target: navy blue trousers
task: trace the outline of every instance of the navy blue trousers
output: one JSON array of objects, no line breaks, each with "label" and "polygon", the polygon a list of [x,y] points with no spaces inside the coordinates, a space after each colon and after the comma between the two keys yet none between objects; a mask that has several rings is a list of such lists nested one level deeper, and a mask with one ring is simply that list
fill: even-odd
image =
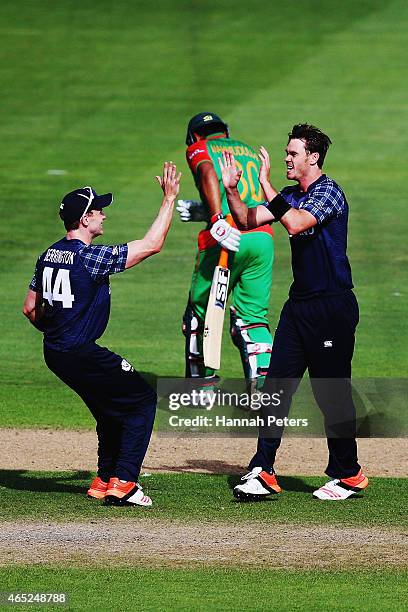
[{"label": "navy blue trousers", "polygon": [[[355,340],[355,331],[359,318],[359,313],[357,301],[352,291],[348,291],[343,294],[330,297],[318,297],[301,301],[290,299],[284,305],[275,335],[268,374],[263,391],[271,394],[283,390],[280,406],[269,410],[280,419],[288,415],[293,396],[307,368],[315,398],[324,417],[329,456],[326,474],[334,478],[344,478],[356,475],[360,468],[357,456],[357,446],[355,438],[355,410],[351,390],[351,365]],[[268,471],[274,466],[276,452],[280,445],[283,427],[260,431],[256,453],[249,464],[249,469],[259,466]]]},{"label": "navy blue trousers", "polygon": [[157,398],[155,392],[138,372],[122,357],[93,342],[76,350],[65,352],[54,351],[44,346],[44,358],[47,365],[61,380],[78,394],[88,407],[95,419],[98,439],[98,477],[107,482],[111,476],[130,481],[137,481],[150,439],[155,415]]}]

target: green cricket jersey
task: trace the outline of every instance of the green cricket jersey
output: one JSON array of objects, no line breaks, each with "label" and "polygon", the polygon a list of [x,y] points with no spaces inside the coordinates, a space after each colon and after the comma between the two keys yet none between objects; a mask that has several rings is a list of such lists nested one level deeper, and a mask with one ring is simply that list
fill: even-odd
[{"label": "green cricket jersey", "polygon": [[238,185],[240,196],[243,202],[250,208],[257,206],[264,201],[264,195],[258,179],[260,164],[258,156],[254,149],[246,144],[240,141],[227,138],[222,135],[212,135],[208,139],[199,141],[194,143],[187,148],[186,155],[187,161],[195,179],[196,184],[199,190],[198,173],[197,171],[200,164],[206,161],[212,162],[219,181],[222,204],[222,213],[225,215],[229,213],[228,205],[225,192],[222,181],[220,168],[218,159],[222,158],[222,152],[226,150],[234,154],[237,165],[242,171],[242,176]]}]

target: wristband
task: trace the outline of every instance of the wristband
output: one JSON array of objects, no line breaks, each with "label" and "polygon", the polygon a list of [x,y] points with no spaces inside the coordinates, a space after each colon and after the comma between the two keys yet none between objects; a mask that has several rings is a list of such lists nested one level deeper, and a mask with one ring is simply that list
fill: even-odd
[{"label": "wristband", "polygon": [[213,215],[210,220],[212,225],[219,220],[225,218],[223,214],[221,213],[217,213]]},{"label": "wristband", "polygon": [[275,221],[279,221],[284,214],[289,211],[292,207],[289,205],[281,194],[278,194],[269,204],[268,208],[273,215]]}]

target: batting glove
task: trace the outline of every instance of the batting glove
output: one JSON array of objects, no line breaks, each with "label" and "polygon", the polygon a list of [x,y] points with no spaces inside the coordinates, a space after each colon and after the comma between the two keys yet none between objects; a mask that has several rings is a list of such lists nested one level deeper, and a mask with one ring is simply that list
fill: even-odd
[{"label": "batting glove", "polygon": [[208,221],[208,213],[204,204],[201,202],[190,200],[184,200],[180,199],[176,208],[180,215],[180,220],[183,222],[197,222]]},{"label": "batting glove", "polygon": [[213,224],[210,230],[211,235],[216,241],[220,243],[223,248],[233,252],[238,252],[240,243],[241,235],[240,231],[232,226],[225,220],[221,214],[212,216],[211,220]]}]

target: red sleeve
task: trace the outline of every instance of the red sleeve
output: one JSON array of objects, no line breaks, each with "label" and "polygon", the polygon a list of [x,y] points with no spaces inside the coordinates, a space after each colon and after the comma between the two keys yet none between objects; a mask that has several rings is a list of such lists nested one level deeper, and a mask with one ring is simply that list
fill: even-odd
[{"label": "red sleeve", "polygon": [[195,174],[200,163],[205,161],[209,161],[213,163],[211,158],[207,149],[207,142],[202,140],[194,143],[189,146],[186,151],[186,156],[187,162],[193,174]]}]

